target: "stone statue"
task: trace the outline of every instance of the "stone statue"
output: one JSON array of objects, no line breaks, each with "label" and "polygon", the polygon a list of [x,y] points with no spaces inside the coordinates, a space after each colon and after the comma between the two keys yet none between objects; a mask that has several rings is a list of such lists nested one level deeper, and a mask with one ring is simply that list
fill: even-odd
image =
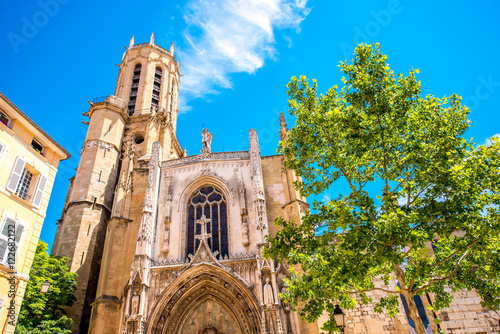
[{"label": "stone statue", "polygon": [[202,147],[201,153],[211,153],[211,144],[213,136],[214,135],[207,130],[209,129],[203,129],[201,133],[202,135]]},{"label": "stone statue", "polygon": [[248,223],[246,219],[243,219],[242,224],[242,230],[243,244],[245,247],[249,245],[249,230]]},{"label": "stone statue", "polygon": [[205,319],[206,319],[208,329],[213,327],[213,305],[211,300],[210,299],[207,303]]},{"label": "stone statue", "polygon": [[131,314],[134,315],[138,314],[139,312],[139,305],[140,297],[137,292],[134,292],[133,295],[131,302]]},{"label": "stone statue", "polygon": [[165,249],[168,249],[169,247],[170,231],[170,229],[167,224],[167,226],[165,226],[164,236],[163,237],[164,245]]},{"label": "stone statue", "polygon": [[265,284],[263,289],[264,293],[264,303],[269,309],[274,303],[274,298],[273,291],[272,287],[270,283],[270,277],[266,278],[266,284]]},{"label": "stone statue", "polygon": [[224,332],[224,315],[221,313],[216,317],[217,321],[217,328],[219,332]]}]

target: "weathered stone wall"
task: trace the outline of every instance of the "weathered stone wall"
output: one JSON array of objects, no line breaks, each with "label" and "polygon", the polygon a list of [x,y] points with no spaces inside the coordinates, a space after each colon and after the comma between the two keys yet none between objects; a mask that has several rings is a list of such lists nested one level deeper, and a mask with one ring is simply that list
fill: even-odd
[{"label": "weathered stone wall", "polygon": [[444,333],[451,334],[459,334],[472,333],[487,334],[500,333],[500,312],[489,311],[481,306],[481,299],[475,291],[466,291],[465,290],[454,293],[454,299],[450,307],[438,313],[438,317],[443,320],[441,327]]}]

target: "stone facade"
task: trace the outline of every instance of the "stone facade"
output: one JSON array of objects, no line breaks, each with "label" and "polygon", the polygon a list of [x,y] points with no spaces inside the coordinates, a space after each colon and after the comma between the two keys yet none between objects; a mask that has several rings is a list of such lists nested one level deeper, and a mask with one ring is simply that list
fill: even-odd
[{"label": "stone facade", "polygon": [[[86,116],[90,117],[89,128],[76,176],[72,179],[52,253],[69,257],[71,269],[79,274],[78,302],[68,312],[75,321],[75,332],[104,334],[183,333],[276,333],[319,334],[322,321],[311,324],[302,321],[290,307],[280,301],[278,293],[285,289],[284,279],[289,274],[286,265],[262,257],[266,236],[277,233],[272,221],[278,216],[299,221],[309,206],[294,188],[295,174],[283,168],[283,156],[261,157],[257,131],[249,130],[249,150],[237,152],[211,152],[212,135],[207,130],[203,130],[200,154],[189,156],[182,150],[176,138],[177,104],[179,73],[179,65],[172,45],[168,51],[154,43],[154,34],[149,43],[135,45],[132,39],[122,61],[115,95],[93,102]],[[373,313],[369,305],[349,312],[347,333],[403,333],[409,331],[404,314],[395,319]],[[281,139],[287,134],[285,121],[281,116]]]}]

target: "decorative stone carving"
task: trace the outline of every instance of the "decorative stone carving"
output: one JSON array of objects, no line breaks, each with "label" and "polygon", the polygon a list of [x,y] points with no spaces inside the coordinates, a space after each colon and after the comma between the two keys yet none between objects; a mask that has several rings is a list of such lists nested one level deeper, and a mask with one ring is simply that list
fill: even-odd
[{"label": "decorative stone carving", "polygon": [[[152,329],[157,328],[160,316],[165,316],[165,325],[163,331],[167,333],[201,334],[203,330],[213,328],[218,333],[244,334],[259,333],[258,326],[261,316],[258,308],[252,295],[246,292],[246,288],[234,281],[230,281],[214,272],[212,268],[206,268],[203,273],[188,277],[173,288],[169,288],[169,293],[162,296],[151,313],[149,320],[148,332],[155,333]],[[208,320],[206,308],[209,300],[213,302],[212,319]],[[189,332],[189,325],[194,321],[198,326],[195,332]],[[197,308],[192,308],[196,300],[204,301]],[[219,328],[219,321],[224,321],[223,327]],[[217,318],[222,312],[223,318]],[[196,291],[192,288],[196,286]]]},{"label": "decorative stone carving", "polygon": [[207,154],[211,153],[211,143],[213,138],[213,134],[208,131],[208,129],[204,128],[201,133],[202,137],[202,146],[201,153],[203,154]]},{"label": "decorative stone carving", "polygon": [[[159,108],[153,105],[152,107],[151,105],[151,112],[149,118],[149,122],[153,124],[158,128],[156,129],[162,129],[167,128],[171,125],[171,121],[170,112],[168,112],[163,108]],[[159,132],[158,135],[157,139],[159,140]]]},{"label": "decorative stone carving", "polygon": [[145,198],[143,206],[143,214],[141,219],[141,223],[138,237],[138,241],[146,241],[151,244],[153,235],[153,220],[152,218],[154,202],[154,198],[155,196],[153,187],[158,180],[159,158],[161,154],[161,147],[159,142],[154,142],[152,146],[152,150],[151,157],[149,161],[149,169]]},{"label": "decorative stone carving", "polygon": [[131,132],[127,145],[126,156],[130,159],[134,159],[135,155],[135,133],[133,132]]},{"label": "decorative stone carving", "polygon": [[86,148],[93,148],[97,147],[98,141],[96,140],[92,140],[94,141],[88,141],[86,145]]},{"label": "decorative stone carving", "polygon": [[169,249],[170,233],[170,229],[169,224],[165,224],[165,228],[163,236],[163,245],[162,245],[164,253],[168,253]]},{"label": "decorative stone carving", "polygon": [[266,283],[263,288],[264,295],[263,293],[264,304],[265,304],[267,308],[269,308],[273,307],[274,303],[274,296],[273,289],[270,283],[271,281],[269,277],[267,278],[266,279]]},{"label": "decorative stone carving", "polygon": [[212,219],[207,219],[205,215],[201,215],[203,216],[198,220],[197,219],[196,223],[201,225],[201,233],[199,234],[194,237],[202,242],[206,242],[206,240],[212,237],[211,233],[207,233],[206,230],[206,224],[212,221],[210,220]]},{"label": "decorative stone carving", "polygon": [[249,230],[248,223],[246,218],[243,218],[242,223],[242,243],[245,247],[249,246],[250,243],[249,238]]},{"label": "decorative stone carving", "polygon": [[136,291],[134,291],[133,296],[131,300],[131,315],[135,315],[139,314],[140,297]]},{"label": "decorative stone carving", "polygon": [[101,145],[100,145],[103,150],[104,148],[104,150],[109,152],[111,150],[112,146],[111,144],[103,142],[101,142]]},{"label": "decorative stone carving", "polygon": [[171,222],[172,211],[173,199],[173,192],[174,188],[172,182],[172,177],[168,176],[166,176],[166,180],[165,182],[167,189],[166,209],[165,216],[165,222],[166,224]]},{"label": "decorative stone carving", "polygon": [[203,334],[216,334],[218,333],[216,329],[212,327],[207,327],[209,328],[204,329]]},{"label": "decorative stone carving", "polygon": [[241,179],[239,182],[239,189],[240,203],[240,207],[241,215],[245,215],[247,214],[246,203],[245,192],[245,188],[243,183]]},{"label": "decorative stone carving", "polygon": [[189,254],[190,261],[189,266],[199,263],[211,263],[216,265],[225,270],[227,270],[227,268],[220,264],[216,257],[219,253],[218,251],[212,252],[209,246],[208,247],[207,239],[212,238],[211,233],[206,233],[206,224],[212,220],[205,218],[204,214],[196,223],[201,225],[201,233],[195,236],[196,239],[200,241],[198,248],[194,255]]},{"label": "decorative stone carving", "polygon": [[254,190],[254,202],[256,221],[256,227],[259,233],[258,242],[264,242],[264,238],[268,233],[268,225],[265,199],[264,186],[262,176],[262,169],[260,151],[256,129],[252,129],[249,131],[250,151],[250,157],[253,176],[252,175]]},{"label": "decorative stone carving", "polygon": [[[249,159],[249,153],[245,151],[239,151],[235,152],[219,152],[207,154],[201,154],[179,158],[179,159],[163,161],[162,164],[162,168],[171,167],[179,165],[184,165],[195,162],[209,160],[245,160]],[[231,164],[226,166],[217,165],[217,167],[233,167],[231,166],[240,167],[244,165],[235,165]]]},{"label": "decorative stone carving", "polygon": [[280,140],[283,141],[285,140],[288,132],[289,132],[283,112],[280,112],[279,120],[280,122],[280,133],[279,131]]}]

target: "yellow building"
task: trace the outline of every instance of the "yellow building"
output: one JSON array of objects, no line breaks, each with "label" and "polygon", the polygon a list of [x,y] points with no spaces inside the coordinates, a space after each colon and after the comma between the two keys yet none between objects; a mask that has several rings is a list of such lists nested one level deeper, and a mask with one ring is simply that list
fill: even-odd
[{"label": "yellow building", "polygon": [[13,333],[28,280],[30,270],[41,231],[59,162],[69,158],[70,154],[0,92],[0,333]]}]

